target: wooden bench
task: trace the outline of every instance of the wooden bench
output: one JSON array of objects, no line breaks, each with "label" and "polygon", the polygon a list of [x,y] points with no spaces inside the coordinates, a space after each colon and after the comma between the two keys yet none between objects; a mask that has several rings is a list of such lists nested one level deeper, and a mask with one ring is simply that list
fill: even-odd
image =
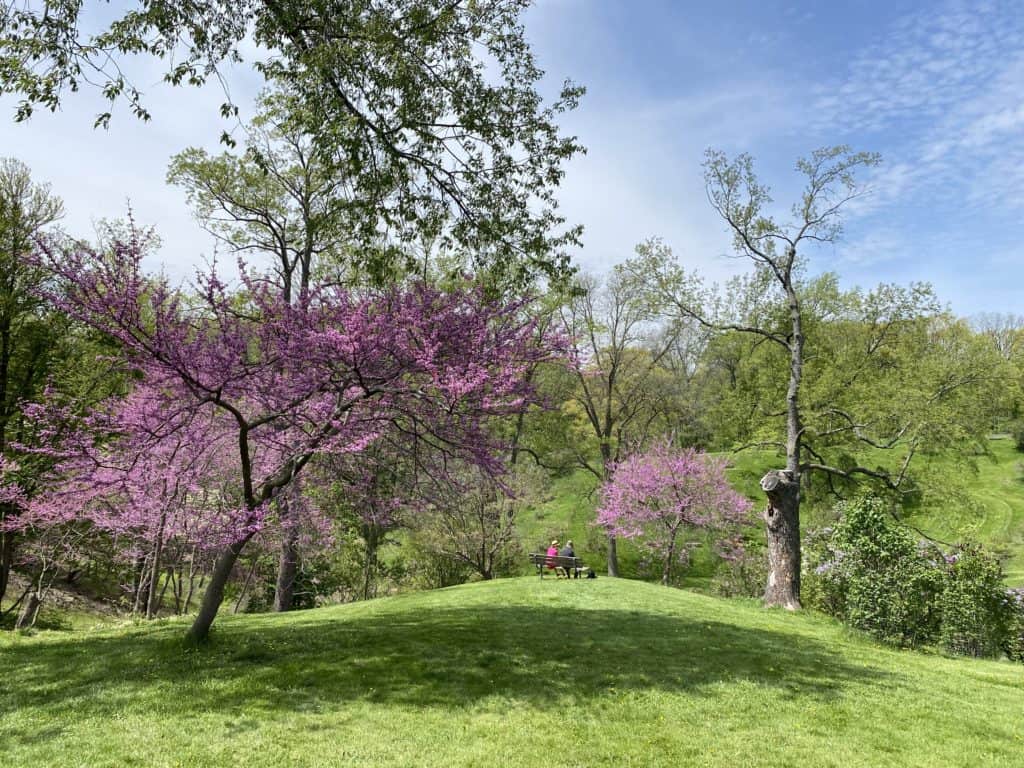
[{"label": "wooden bench", "polygon": [[546,570],[553,570],[557,573],[557,569],[563,569],[568,577],[571,572],[576,578],[580,578],[582,572],[587,569],[581,558],[576,557],[550,556],[544,553],[529,553],[529,559],[531,564],[535,565],[540,576],[542,579]]}]

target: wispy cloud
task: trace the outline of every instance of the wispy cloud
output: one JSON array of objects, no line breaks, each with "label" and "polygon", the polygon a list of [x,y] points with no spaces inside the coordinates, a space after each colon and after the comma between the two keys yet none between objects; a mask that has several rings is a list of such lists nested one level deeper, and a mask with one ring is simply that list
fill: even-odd
[{"label": "wispy cloud", "polygon": [[990,2],[949,2],[936,8],[926,8],[900,19],[874,43],[855,56],[841,79],[819,87],[813,110],[812,127],[820,134],[856,136],[858,143],[881,144],[896,163],[873,180],[882,200],[889,202],[913,196],[919,204],[936,203],[1019,211],[1024,205],[1024,20],[1018,3]]}]

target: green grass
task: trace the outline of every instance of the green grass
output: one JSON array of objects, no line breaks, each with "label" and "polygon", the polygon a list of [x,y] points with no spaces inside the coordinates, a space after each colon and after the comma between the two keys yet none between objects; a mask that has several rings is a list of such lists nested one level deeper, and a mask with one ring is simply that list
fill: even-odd
[{"label": "green grass", "polygon": [[[561,542],[573,540],[577,554],[585,560],[587,566],[599,573],[607,573],[607,560],[606,537],[592,525],[599,498],[599,482],[593,474],[585,469],[554,479],[543,502],[517,516],[517,528],[524,547],[528,552],[544,552],[550,541],[557,538]],[[633,543],[622,539],[616,544],[621,574],[636,576],[640,569],[641,552]],[[525,563],[523,573],[529,572],[529,564]]]},{"label": "green grass", "polygon": [[[989,442],[990,455],[977,457],[974,468],[956,470],[950,466],[949,472],[956,471],[956,478],[974,505],[959,504],[955,498],[945,503],[936,503],[913,515],[909,520],[927,534],[949,541],[976,541],[986,545],[1005,558],[1004,563],[1008,582],[1015,585],[1024,585],[1024,454],[1017,451],[1009,438],[994,439]],[[943,470],[941,465],[933,469]]]},{"label": "green grass", "polygon": [[950,659],[882,648],[817,615],[766,611],[749,602],[722,600],[638,582],[605,579],[571,582],[525,577],[279,616],[226,616],[218,620],[212,645],[197,649],[182,645],[182,622],[74,634],[54,632],[0,639],[4,686],[0,702],[0,764],[7,766],[466,766],[499,765],[613,766],[1024,766],[1024,667],[1004,663]]}]

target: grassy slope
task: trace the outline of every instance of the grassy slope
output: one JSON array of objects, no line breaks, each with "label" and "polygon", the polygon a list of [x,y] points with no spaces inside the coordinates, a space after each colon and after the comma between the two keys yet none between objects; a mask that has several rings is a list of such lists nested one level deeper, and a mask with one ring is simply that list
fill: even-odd
[{"label": "grassy slope", "polygon": [[[1015,450],[1011,440],[1004,438],[989,441],[991,455],[978,457],[975,471],[949,460],[933,459],[932,472],[948,474],[961,484],[964,492],[978,505],[976,509],[967,509],[953,501],[916,510],[909,521],[925,533],[945,541],[977,541],[1003,555],[1008,584],[1024,586],[1024,455]],[[552,489],[552,500],[520,516],[519,524],[524,543],[531,551],[548,536],[574,536],[578,545],[591,537],[591,551],[584,550],[584,555],[604,568],[604,554],[588,525],[596,502],[595,480],[583,471],[556,481]],[[730,455],[729,477],[734,486],[760,506],[764,501],[758,482],[766,470],[780,464],[780,459],[765,451],[748,451]],[[635,575],[636,550],[624,542],[623,574]],[[828,515],[826,509],[809,509],[804,525]]]},{"label": "grassy slope", "polygon": [[0,639],[5,694],[0,699],[0,764],[15,766],[439,766],[520,765],[597,766],[1024,766],[1024,666],[951,659],[883,649],[821,617],[765,611],[746,601],[726,601],[638,582],[605,579],[571,582],[526,577],[280,616],[244,616],[220,618],[213,645],[196,651],[181,646],[182,623],[74,634],[56,633]]},{"label": "grassy slope", "polygon": [[968,495],[983,507],[982,515],[953,503],[924,510],[912,518],[912,522],[926,532],[941,539],[980,541],[1007,558],[1004,565],[1009,583],[1024,586],[1024,458],[1024,454],[1016,451],[1010,438],[990,440],[991,456],[977,458],[976,471],[958,472],[958,477]]}]

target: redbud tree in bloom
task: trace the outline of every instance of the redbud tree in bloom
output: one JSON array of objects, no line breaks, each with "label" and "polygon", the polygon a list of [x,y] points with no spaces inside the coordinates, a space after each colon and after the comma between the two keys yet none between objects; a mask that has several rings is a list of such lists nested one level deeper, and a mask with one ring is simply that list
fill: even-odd
[{"label": "redbud tree in bloom", "polygon": [[662,564],[662,583],[668,585],[674,564],[686,560],[691,542],[686,536],[699,533],[715,536],[719,553],[726,558],[734,557],[741,549],[740,528],[750,522],[751,503],[729,486],[725,476],[726,461],[694,449],[677,449],[666,443],[658,443],[645,453],[631,456],[613,466],[611,478],[602,487],[596,522],[614,536],[636,540],[659,557]]},{"label": "redbud tree in bloom", "polygon": [[232,292],[212,270],[198,278],[196,295],[185,295],[141,270],[144,239],[137,234],[103,254],[78,245],[67,249],[41,244],[39,259],[54,273],[56,288],[46,297],[67,314],[115,339],[138,383],[131,394],[78,421],[78,427],[55,429],[50,449],[60,460],[44,491],[19,520],[21,525],[42,525],[76,515],[110,528],[120,525],[152,533],[168,523],[187,527],[217,551],[216,563],[190,634],[195,640],[207,637],[234,564],[247,543],[262,529],[277,497],[284,494],[316,457],[360,453],[384,434],[397,431],[418,446],[501,472],[487,419],[517,413],[533,400],[526,371],[556,353],[549,345],[536,343],[534,327],[517,305],[497,304],[471,284],[447,292],[419,283],[369,293],[356,294],[338,286],[313,287],[291,304],[242,267],[242,290]]}]

